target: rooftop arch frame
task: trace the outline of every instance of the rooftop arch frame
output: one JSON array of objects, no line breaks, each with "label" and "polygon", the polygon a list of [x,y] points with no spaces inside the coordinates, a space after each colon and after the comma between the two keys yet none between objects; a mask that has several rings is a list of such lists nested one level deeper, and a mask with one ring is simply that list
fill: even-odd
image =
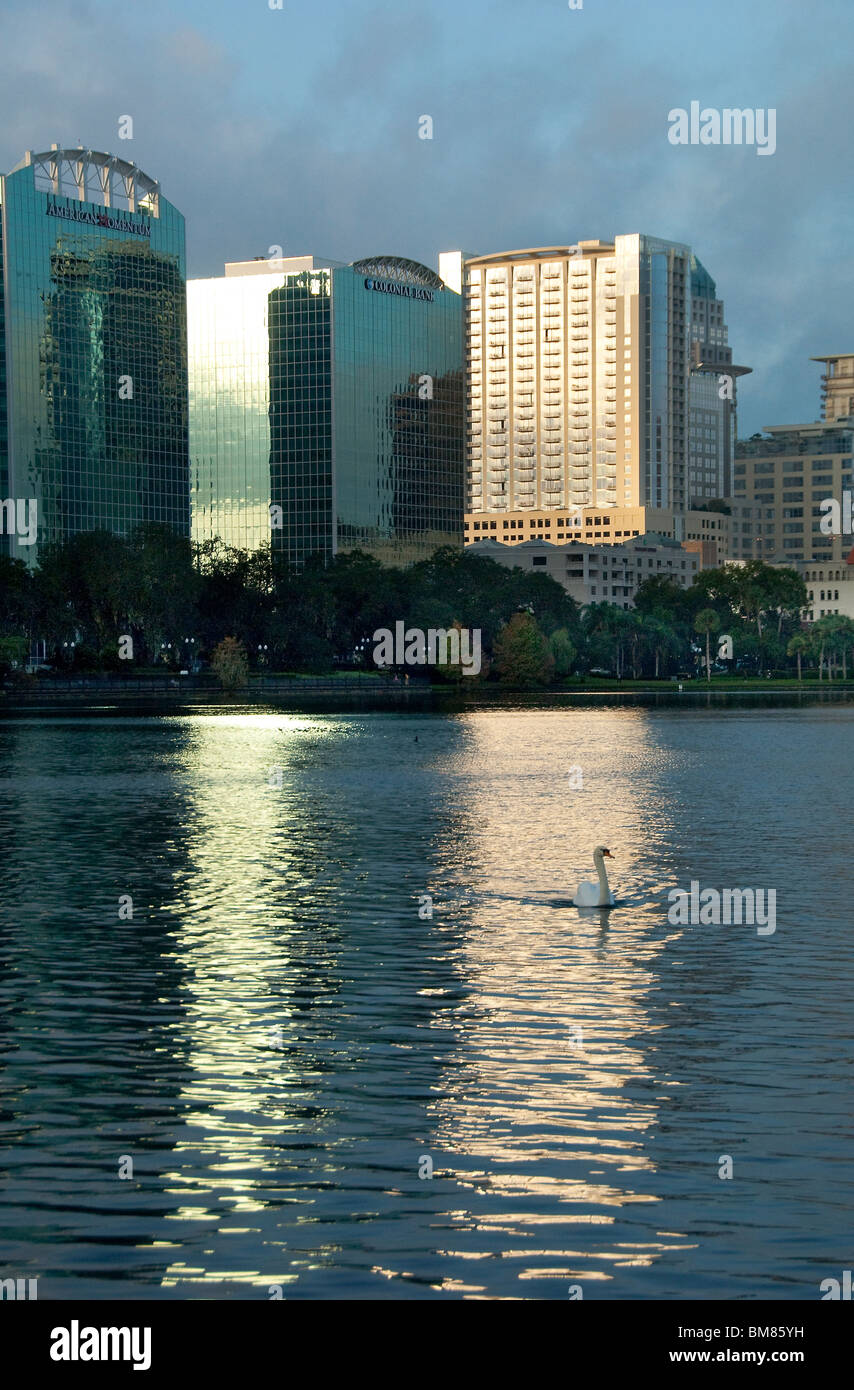
[{"label": "rooftop arch frame", "polygon": [[106,152],[79,147],[64,148],[54,144],[49,150],[40,152],[28,151],[13,172],[26,167],[33,167],[35,184],[38,190],[103,206],[156,217],[160,216],[160,185],[131,162]]},{"label": "rooftop arch frame", "polygon": [[445,288],[444,283],[436,273],[421,263],[401,257],[389,256],[374,256],[355,261],[352,267],[357,273],[406,284],[413,284],[436,290]]}]

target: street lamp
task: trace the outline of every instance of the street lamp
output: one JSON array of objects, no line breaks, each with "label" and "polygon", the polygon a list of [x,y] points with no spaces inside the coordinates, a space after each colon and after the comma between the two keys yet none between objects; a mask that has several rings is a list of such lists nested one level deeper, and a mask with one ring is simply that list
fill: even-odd
[{"label": "street lamp", "polygon": [[[183,651],[179,664],[183,667],[180,671],[181,675],[195,674],[196,661],[194,647],[197,640],[193,637],[183,637]],[[179,645],[176,641],[176,661],[179,656]]]}]

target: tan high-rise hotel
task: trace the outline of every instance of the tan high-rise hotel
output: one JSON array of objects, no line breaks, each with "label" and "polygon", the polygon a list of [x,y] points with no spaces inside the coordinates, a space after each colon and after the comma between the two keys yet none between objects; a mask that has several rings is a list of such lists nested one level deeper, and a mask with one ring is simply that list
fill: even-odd
[{"label": "tan high-rise hotel", "polygon": [[[468,505],[469,515],[640,508],[685,512],[694,504],[728,493],[735,433],[735,379],[745,368],[733,368],[721,302],[715,298],[715,284],[687,246],[635,233],[563,247],[532,248],[480,257],[448,252],[440,257],[440,276],[464,292],[466,305]],[[721,374],[731,374],[731,386],[720,389]]]}]

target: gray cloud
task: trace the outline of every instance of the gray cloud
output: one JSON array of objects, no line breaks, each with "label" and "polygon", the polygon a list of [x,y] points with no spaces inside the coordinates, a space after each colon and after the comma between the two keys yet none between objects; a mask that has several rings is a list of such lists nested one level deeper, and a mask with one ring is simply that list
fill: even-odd
[{"label": "gray cloud", "polygon": [[[273,89],[260,88],[228,45],[187,20],[180,7],[148,31],[113,7],[47,3],[36,9],[7,6],[0,66],[0,164],[10,169],[27,147],[43,148],[53,140],[118,150],[154,176],[187,217],[189,271],[195,275],[220,273],[225,260],[266,253],[272,244],[344,258],[386,250],[434,263],[440,249],[492,250],[640,230],[692,243],[724,296],[735,358],[755,368],[740,390],[742,433],[785,420],[814,418],[818,410],[818,367],[806,361],[813,352],[851,350],[847,151],[834,133],[851,128],[852,99],[843,50],[828,34],[822,68],[802,62],[804,11],[794,3],[778,5],[780,20],[760,53],[745,54],[724,30],[727,71],[701,35],[715,18],[704,5],[679,7],[694,38],[677,66],[662,6],[649,6],[650,22],[662,24],[661,49],[634,53],[627,40],[606,41],[601,28],[581,27],[592,9],[564,15],[538,5],[527,18],[501,4],[489,12],[492,26],[513,26],[512,38],[475,34],[422,6],[355,6],[326,26],[318,14],[318,42],[307,45],[280,14],[258,30],[281,49],[281,77]],[[666,112],[694,99],[713,105],[778,106],[778,154],[762,159],[749,149],[670,146]],[[125,113],[135,117],[135,141],[117,141],[117,121]],[[418,116],[434,119],[434,140],[417,139]]]}]

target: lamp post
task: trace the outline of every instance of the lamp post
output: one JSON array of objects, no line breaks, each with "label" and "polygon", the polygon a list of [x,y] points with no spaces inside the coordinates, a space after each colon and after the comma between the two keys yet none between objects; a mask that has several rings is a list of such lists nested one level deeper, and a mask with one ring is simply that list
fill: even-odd
[{"label": "lamp post", "polygon": [[184,664],[192,674],[196,674],[196,651],[195,653],[196,639],[193,637],[186,637],[183,639],[184,647]]}]

